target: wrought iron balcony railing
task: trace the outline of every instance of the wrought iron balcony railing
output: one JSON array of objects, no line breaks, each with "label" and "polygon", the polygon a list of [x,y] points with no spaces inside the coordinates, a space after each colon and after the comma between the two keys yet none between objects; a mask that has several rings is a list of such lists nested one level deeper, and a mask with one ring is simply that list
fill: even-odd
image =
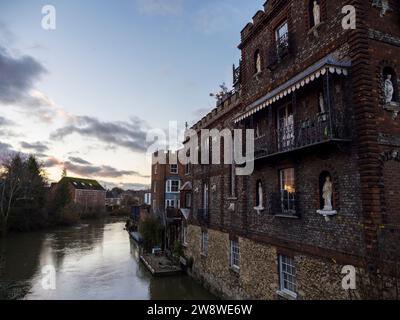
[{"label": "wrought iron balcony railing", "polygon": [[197,219],[200,224],[204,224],[208,225],[209,223],[209,209],[198,209],[197,215]]},{"label": "wrought iron balcony railing", "polygon": [[292,151],[317,144],[334,140],[344,140],[349,138],[348,133],[346,129],[344,115],[340,113],[336,112],[335,117],[331,117],[328,113],[319,114],[312,118],[311,118],[285,125],[278,129],[273,131],[268,131],[263,135],[255,139],[255,159],[259,159],[276,154],[286,152]]}]

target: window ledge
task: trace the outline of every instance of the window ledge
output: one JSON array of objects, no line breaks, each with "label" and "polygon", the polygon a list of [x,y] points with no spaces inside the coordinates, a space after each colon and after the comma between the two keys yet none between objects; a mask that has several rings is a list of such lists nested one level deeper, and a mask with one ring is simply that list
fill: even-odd
[{"label": "window ledge", "polygon": [[239,273],[240,275],[240,267],[232,266],[230,266],[230,271],[238,275]]},{"label": "window ledge", "polygon": [[299,217],[295,215],[278,214],[274,216],[278,218],[295,219],[293,220],[299,219]]},{"label": "window ledge", "polygon": [[283,298],[287,300],[297,300],[298,296],[296,293],[288,291],[289,290],[279,290],[276,292],[278,296]]}]

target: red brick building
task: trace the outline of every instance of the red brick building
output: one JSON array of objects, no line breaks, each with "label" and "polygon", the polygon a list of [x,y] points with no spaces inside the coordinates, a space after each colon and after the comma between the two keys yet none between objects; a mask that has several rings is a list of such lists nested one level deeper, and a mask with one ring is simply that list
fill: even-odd
[{"label": "red brick building", "polygon": [[69,177],[65,177],[60,180],[59,184],[63,183],[67,183],[70,190],[71,196],[73,203],[87,210],[96,209],[105,209],[106,191],[98,182],[94,180],[77,178]]},{"label": "red brick building", "polygon": [[[188,228],[186,255],[194,261],[191,273],[220,295],[231,298],[274,299],[338,299],[361,298],[398,298],[400,249],[400,115],[399,75],[400,71],[400,3],[393,0],[385,1],[269,0],[243,30],[239,47],[242,54],[240,68],[235,71],[235,91],[220,102],[217,108],[195,125],[192,129],[253,129],[255,133],[255,172],[250,176],[236,176],[230,165],[192,165],[189,180],[192,188],[191,216]],[[344,266],[354,266],[356,273],[356,290],[345,290],[342,284]],[[353,9],[355,14],[355,29],[346,27]],[[325,202],[330,189],[330,206]]]}]

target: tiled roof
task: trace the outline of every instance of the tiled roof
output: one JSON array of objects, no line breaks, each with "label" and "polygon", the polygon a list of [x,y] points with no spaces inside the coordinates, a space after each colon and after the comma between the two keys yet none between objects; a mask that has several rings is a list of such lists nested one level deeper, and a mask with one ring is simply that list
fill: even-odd
[{"label": "tiled roof", "polygon": [[105,191],[105,190],[96,180],[67,177],[63,177],[59,183],[67,182],[71,185],[76,189],[85,190],[92,190]]}]

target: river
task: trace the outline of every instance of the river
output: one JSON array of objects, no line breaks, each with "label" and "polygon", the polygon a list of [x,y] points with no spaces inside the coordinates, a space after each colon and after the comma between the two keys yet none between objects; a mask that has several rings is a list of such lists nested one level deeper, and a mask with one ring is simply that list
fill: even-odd
[{"label": "river", "polygon": [[[95,221],[84,223],[76,227],[60,228],[38,232],[15,234],[9,234],[6,239],[0,240],[0,299],[22,299],[35,300],[39,299],[60,300],[90,300],[94,299],[143,300],[156,300],[211,299],[215,298],[193,279],[185,275],[165,278],[154,278],[138,260],[138,255],[135,243],[130,240],[128,234],[124,229],[124,221],[111,219],[104,221]],[[43,285],[51,282],[43,280],[45,276],[51,275],[51,270],[55,270],[55,287],[49,288]]]}]

